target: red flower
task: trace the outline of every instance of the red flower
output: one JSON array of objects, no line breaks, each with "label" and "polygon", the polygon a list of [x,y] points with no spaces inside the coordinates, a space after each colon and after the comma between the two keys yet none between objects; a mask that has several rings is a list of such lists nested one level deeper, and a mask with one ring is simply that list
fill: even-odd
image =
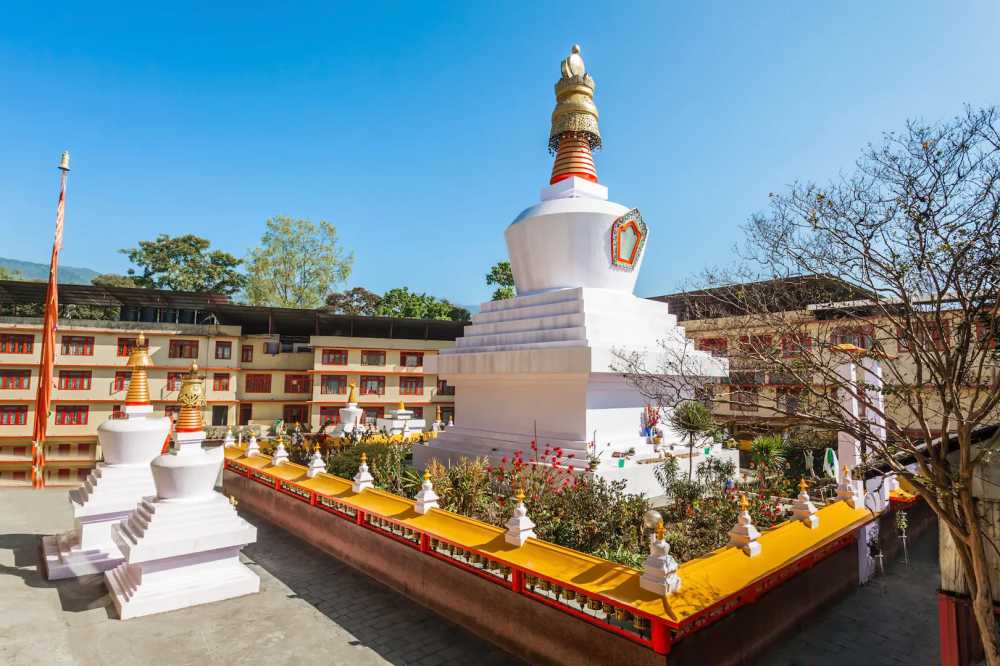
[{"label": "red flower", "polygon": [[534,439],[531,442],[530,448],[535,451],[537,451],[537,445]]},{"label": "red flower", "polygon": [[572,464],[569,464],[567,468],[567,472],[572,473],[572,472],[574,468]]},{"label": "red flower", "polygon": [[503,463],[501,464],[506,464],[507,462],[507,458],[505,457],[503,457],[501,462]]}]

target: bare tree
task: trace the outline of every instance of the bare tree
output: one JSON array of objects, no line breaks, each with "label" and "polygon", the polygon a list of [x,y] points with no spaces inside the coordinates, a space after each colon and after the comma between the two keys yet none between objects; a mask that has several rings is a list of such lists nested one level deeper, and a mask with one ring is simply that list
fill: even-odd
[{"label": "bare tree", "polygon": [[[989,665],[1000,666],[1000,651],[993,605],[1000,592],[991,588],[989,550],[995,549],[973,490],[973,477],[1000,451],[1000,430],[985,442],[977,442],[975,433],[1000,420],[1000,376],[997,369],[1000,346],[1000,119],[995,109],[969,110],[952,121],[932,127],[911,121],[903,132],[886,134],[882,143],[865,148],[854,172],[825,187],[798,182],[782,194],[772,194],[769,211],[753,216],[746,227],[746,241],[737,249],[739,268],[705,271],[699,290],[686,292],[678,305],[687,319],[715,318],[718,329],[735,332],[736,343],[724,351],[731,361],[729,385],[715,385],[712,400],[732,406],[780,412],[814,428],[848,433],[860,443],[863,466],[886,466],[910,482],[947,528],[956,544]],[[662,367],[645,368],[640,354],[618,351],[619,367],[648,398],[673,405],[700,382],[688,350],[672,353],[665,344]],[[861,366],[866,360],[879,359],[883,376],[878,382],[863,371],[847,377],[843,368]]]}]

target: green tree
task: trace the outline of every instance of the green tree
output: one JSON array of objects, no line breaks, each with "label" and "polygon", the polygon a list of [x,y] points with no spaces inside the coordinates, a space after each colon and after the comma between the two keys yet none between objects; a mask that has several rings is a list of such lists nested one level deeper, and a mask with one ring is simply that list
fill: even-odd
[{"label": "green tree", "polygon": [[512,298],[516,295],[514,279],[510,263],[509,261],[501,261],[493,265],[486,277],[486,284],[489,286],[497,285],[497,289],[493,292],[492,299],[494,301]]},{"label": "green tree", "polygon": [[468,321],[471,317],[470,312],[466,309],[451,303],[446,299],[439,299],[428,294],[412,292],[406,287],[391,289],[384,294],[378,307],[378,315],[411,318]]},{"label": "green tree", "polygon": [[138,287],[197,292],[215,292],[230,295],[242,288],[245,278],[237,269],[241,261],[232,255],[218,250],[209,251],[210,241],[190,234],[174,237],[161,233],[154,241],[140,241],[138,247],[119,250],[136,266],[142,269],[141,274],[131,267],[128,271],[128,275]]},{"label": "green tree", "polygon": [[0,266],[0,280],[24,280],[23,276],[20,272],[16,270],[12,270],[2,266]]},{"label": "green tree", "polygon": [[323,305],[326,296],[334,286],[344,281],[350,276],[353,264],[353,253],[346,254],[339,243],[335,226],[325,221],[316,224],[307,220],[295,220],[286,216],[277,216],[266,221],[266,230],[262,237],[260,246],[250,251],[246,260],[248,274],[246,292],[248,302],[253,305],[301,308],[317,308]]},{"label": "green tree", "polygon": [[94,285],[110,287],[120,287],[133,288],[138,286],[133,278],[124,275],[114,274],[102,274],[96,276],[91,279],[91,283]]},{"label": "green tree", "polygon": [[687,439],[689,451],[689,466],[688,483],[693,480],[693,451],[698,438],[711,433],[714,428],[714,421],[710,410],[701,402],[690,400],[681,403],[672,410],[668,418],[668,423],[671,430],[676,434]]},{"label": "green tree", "polygon": [[378,314],[378,309],[382,299],[379,295],[361,287],[356,287],[342,292],[332,292],[326,298],[326,305],[330,312],[334,314],[372,316]]}]

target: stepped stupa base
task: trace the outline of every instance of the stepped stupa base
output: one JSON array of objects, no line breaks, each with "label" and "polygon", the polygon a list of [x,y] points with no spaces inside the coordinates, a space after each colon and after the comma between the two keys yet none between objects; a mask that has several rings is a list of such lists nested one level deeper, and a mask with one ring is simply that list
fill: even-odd
[{"label": "stepped stupa base", "polygon": [[214,492],[205,498],[168,500],[149,498],[143,500],[128,519],[114,528],[113,537],[126,560],[105,574],[113,604],[123,620],[251,594],[259,591],[259,577],[238,560],[241,547],[256,540],[256,528],[238,516],[229,501],[219,493]]},{"label": "stepped stupa base", "polygon": [[112,465],[101,463],[90,474],[82,485],[68,493],[75,520],[74,528],[61,534],[42,537],[42,543],[47,579],[56,580],[101,573],[123,562],[123,555],[112,539],[112,527],[128,517],[138,498],[156,493],[148,465]]}]

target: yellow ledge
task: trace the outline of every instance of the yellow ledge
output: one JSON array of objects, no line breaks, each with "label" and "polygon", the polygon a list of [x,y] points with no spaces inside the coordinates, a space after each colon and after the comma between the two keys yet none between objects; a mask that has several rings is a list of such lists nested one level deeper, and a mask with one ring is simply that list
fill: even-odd
[{"label": "yellow ledge", "polygon": [[483,554],[493,559],[570,586],[589,594],[602,596],[677,626],[686,620],[755,585],[789,565],[874,519],[874,515],[866,509],[854,509],[844,502],[836,502],[818,510],[819,526],[811,529],[798,521],[787,521],[759,536],[761,553],[751,559],[738,548],[725,547],[679,566],[682,590],[665,598],[639,587],[640,572],[635,569],[537,539],[529,539],[520,549],[505,542],[503,529],[437,508],[421,516],[414,511],[414,501],[377,489],[368,489],[359,494],[352,493],[352,482],[324,472],[306,480],[304,466],[288,463],[269,468],[270,458],[260,455],[241,459],[242,449],[226,449],[226,458],[334,499],[361,511],[376,514],[428,535]]}]

